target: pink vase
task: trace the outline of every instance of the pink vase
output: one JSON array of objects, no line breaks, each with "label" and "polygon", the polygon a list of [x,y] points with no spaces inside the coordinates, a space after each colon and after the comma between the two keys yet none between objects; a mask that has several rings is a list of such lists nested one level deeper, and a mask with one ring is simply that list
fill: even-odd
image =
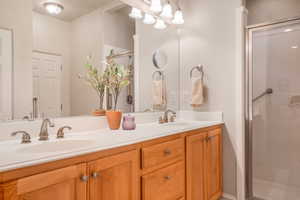
[{"label": "pink vase", "polygon": [[136,128],[135,117],[130,115],[125,116],[123,117],[123,121],[122,126],[123,130],[135,130]]}]

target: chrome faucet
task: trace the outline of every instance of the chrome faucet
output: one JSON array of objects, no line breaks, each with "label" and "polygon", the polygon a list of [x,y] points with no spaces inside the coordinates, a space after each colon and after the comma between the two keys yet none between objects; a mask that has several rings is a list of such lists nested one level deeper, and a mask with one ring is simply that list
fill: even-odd
[{"label": "chrome faucet", "polygon": [[[176,112],[172,110],[169,109],[165,111],[163,116],[162,119],[161,121],[160,119],[160,123],[168,123],[170,120],[170,122],[174,122],[176,117]],[[169,121],[169,113],[172,113],[172,115]]]},{"label": "chrome faucet", "polygon": [[47,118],[45,119],[44,119],[42,123],[40,132],[39,136],[39,140],[42,141],[48,140],[49,139],[48,126],[49,123],[49,127],[54,127],[55,125],[50,121],[51,120]]},{"label": "chrome faucet", "polygon": [[31,143],[31,139],[30,134],[24,131],[17,131],[12,133],[11,132],[11,136],[15,136],[20,133],[22,134],[22,139],[21,144],[24,144]]}]

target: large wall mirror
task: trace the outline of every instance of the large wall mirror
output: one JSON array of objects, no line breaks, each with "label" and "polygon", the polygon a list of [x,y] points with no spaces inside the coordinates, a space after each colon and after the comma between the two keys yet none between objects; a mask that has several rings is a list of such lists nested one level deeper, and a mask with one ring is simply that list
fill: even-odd
[{"label": "large wall mirror", "polygon": [[[33,0],[3,0],[0,4],[0,121],[19,120],[47,117],[91,116],[93,112],[99,105],[99,95],[83,77],[88,73],[87,62],[99,71],[105,70],[105,63],[108,57],[112,56],[115,62],[124,66],[129,74],[130,84],[123,89],[118,102],[118,108],[124,112],[130,112],[161,111],[167,108],[175,110],[179,109],[179,38],[175,27],[169,26],[162,30],[156,29],[151,25],[143,23],[143,19],[134,19],[129,17],[132,7],[128,2],[107,0],[65,0],[55,1]],[[110,109],[112,98],[110,93],[106,91],[104,99],[104,108]],[[159,68],[157,64],[165,65]],[[154,58],[161,59],[154,62]]]}]

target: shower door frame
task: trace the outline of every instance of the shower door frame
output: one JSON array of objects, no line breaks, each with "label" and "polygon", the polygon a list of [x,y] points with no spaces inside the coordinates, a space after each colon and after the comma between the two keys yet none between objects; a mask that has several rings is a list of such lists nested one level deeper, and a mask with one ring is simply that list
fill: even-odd
[{"label": "shower door frame", "polygon": [[299,17],[289,18],[259,24],[247,26],[246,29],[246,45],[245,43],[246,51],[245,49],[246,57],[245,86],[245,128],[245,157],[246,177],[245,175],[246,183],[246,199],[253,199],[253,162],[252,147],[253,143],[252,139],[253,135],[253,111],[252,113],[253,107],[253,73],[252,75],[253,69],[253,33],[257,31],[267,30],[286,25],[296,24],[300,23],[300,15]]}]

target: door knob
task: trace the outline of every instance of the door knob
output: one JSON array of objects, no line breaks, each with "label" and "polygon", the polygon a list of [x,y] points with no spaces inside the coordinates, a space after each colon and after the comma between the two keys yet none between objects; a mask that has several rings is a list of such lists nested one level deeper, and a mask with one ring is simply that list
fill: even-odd
[{"label": "door knob", "polygon": [[91,174],[92,178],[98,178],[99,177],[99,173],[98,172],[94,172]]},{"label": "door knob", "polygon": [[81,181],[86,182],[88,181],[89,177],[85,175],[84,175],[80,177]]},{"label": "door knob", "polygon": [[171,154],[171,150],[167,149],[164,150],[164,155],[166,155],[166,156]]}]

